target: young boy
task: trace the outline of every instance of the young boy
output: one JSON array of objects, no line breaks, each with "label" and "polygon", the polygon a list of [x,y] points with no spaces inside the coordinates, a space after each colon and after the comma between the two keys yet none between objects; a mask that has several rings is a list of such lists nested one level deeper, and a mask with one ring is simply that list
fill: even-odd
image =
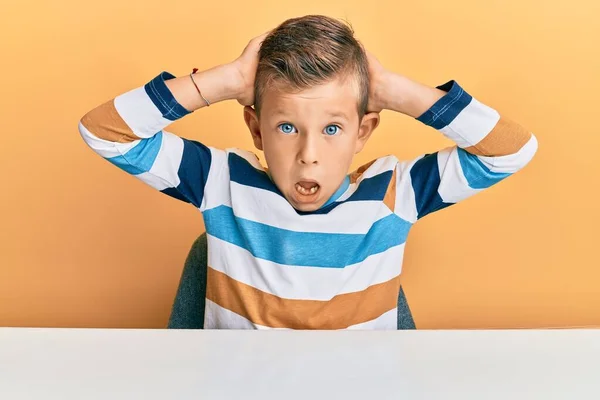
[{"label": "young boy", "polygon": [[[397,329],[396,308],[404,246],[409,230],[417,220],[475,194],[523,168],[535,154],[538,144],[533,134],[473,98],[453,80],[433,89],[386,70],[354,37],[351,26],[325,16],[310,15],[285,21],[277,28],[250,41],[239,58],[230,63],[178,78],[164,71],[142,87],[120,95],[86,113],[78,127],[86,143],[102,157],[160,191],[194,205],[203,213],[208,237],[208,262],[205,328]],[[354,154],[360,152],[379,122],[379,112],[385,108],[404,113],[438,130],[457,145],[404,162],[391,155],[379,158],[348,174]],[[253,153],[236,149],[219,150],[195,141],[181,138],[164,130],[170,123],[198,109],[230,98],[245,106],[244,117],[257,149],[264,151],[268,170]]]}]

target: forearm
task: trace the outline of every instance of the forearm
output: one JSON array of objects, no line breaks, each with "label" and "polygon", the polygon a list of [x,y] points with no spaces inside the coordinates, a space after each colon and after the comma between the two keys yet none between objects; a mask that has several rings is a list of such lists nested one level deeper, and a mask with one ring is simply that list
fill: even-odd
[{"label": "forearm", "polygon": [[[239,85],[240,78],[239,73],[229,64],[223,64],[207,70],[193,74],[194,81],[200,90],[203,96],[212,104],[225,100],[236,99],[239,93],[240,83]],[[190,112],[206,106],[206,103],[199,94],[188,74],[183,76],[166,81],[167,86],[177,101]]]},{"label": "forearm", "polygon": [[[494,109],[474,99],[462,88],[457,85],[453,80],[437,87],[430,87],[411,80],[403,76],[390,72],[380,82],[381,103],[384,108],[403,113],[439,130],[465,150],[475,155],[496,157],[515,154],[532,140],[532,134],[521,125],[501,115]],[[460,123],[454,122],[460,113]]]},{"label": "forearm", "polygon": [[[192,82],[189,75],[179,77],[163,72],[142,87],[123,93],[91,110],[83,117],[81,121],[91,134],[110,142],[130,142],[143,138],[149,138],[174,121],[197,109],[207,106]],[[240,80],[239,73],[229,64],[223,64],[201,72],[194,74],[194,79],[204,96],[211,104],[228,99],[235,99],[239,93],[238,84]]]},{"label": "forearm", "polygon": [[419,117],[441,98],[447,93],[444,91],[421,84],[406,77],[392,72],[388,72],[382,77],[378,86],[377,95],[381,104],[381,108],[387,109],[405,114],[415,118]]}]

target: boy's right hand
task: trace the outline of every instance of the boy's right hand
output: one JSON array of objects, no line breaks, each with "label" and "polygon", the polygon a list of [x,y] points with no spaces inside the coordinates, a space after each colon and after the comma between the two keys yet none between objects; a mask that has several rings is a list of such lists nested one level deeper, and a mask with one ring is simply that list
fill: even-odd
[{"label": "boy's right hand", "polygon": [[248,43],[239,57],[231,63],[232,67],[238,72],[240,80],[239,83],[239,94],[237,97],[237,101],[244,106],[250,106],[254,104],[254,85],[258,62],[258,54],[261,45],[265,38],[272,31],[268,31],[254,38]]}]

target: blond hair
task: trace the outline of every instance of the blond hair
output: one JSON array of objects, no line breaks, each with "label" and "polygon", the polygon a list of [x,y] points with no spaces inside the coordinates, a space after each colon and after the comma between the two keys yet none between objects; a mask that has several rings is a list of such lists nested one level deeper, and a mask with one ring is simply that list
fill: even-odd
[{"label": "blond hair", "polygon": [[365,51],[359,41],[354,38],[354,32],[350,23],[321,15],[306,15],[306,16],[288,19],[275,28],[264,40],[259,51],[259,59],[255,81],[255,109],[259,117],[265,90],[272,87],[289,92],[299,91],[337,79],[347,79],[357,87],[357,110],[360,120],[366,112],[369,80],[368,63]]}]

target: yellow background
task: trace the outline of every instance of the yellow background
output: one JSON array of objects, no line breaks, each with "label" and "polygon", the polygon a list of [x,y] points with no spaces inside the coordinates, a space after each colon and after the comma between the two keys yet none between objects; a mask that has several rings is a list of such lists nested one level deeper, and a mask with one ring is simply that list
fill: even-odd
[{"label": "yellow background", "polygon": [[[536,1],[325,1],[238,1],[214,2],[198,1],[117,0],[89,1],[11,1],[0,13],[0,67],[2,72],[0,166],[2,177],[0,203],[0,326],[127,327],[165,327],[187,251],[196,237],[204,230],[200,213],[191,206],[158,193],[95,155],[78,135],[77,122],[86,111],[116,95],[145,83],[164,69],[180,76],[197,67],[203,70],[235,59],[250,39],[291,17],[314,13],[349,19],[358,38],[387,68],[433,86],[454,78],[474,96],[535,132],[540,144],[537,156],[523,171],[477,196],[428,217],[416,225],[408,239],[402,281],[418,328],[468,328],[600,325],[600,265],[597,240],[600,125],[596,117],[600,84],[600,5],[596,0],[560,2]],[[392,152],[401,158],[410,158],[451,144],[437,132],[403,115],[384,110],[380,127],[353,166]],[[234,101],[215,104],[173,124],[168,130],[213,146],[251,148],[250,137],[242,117],[242,107]]]}]

